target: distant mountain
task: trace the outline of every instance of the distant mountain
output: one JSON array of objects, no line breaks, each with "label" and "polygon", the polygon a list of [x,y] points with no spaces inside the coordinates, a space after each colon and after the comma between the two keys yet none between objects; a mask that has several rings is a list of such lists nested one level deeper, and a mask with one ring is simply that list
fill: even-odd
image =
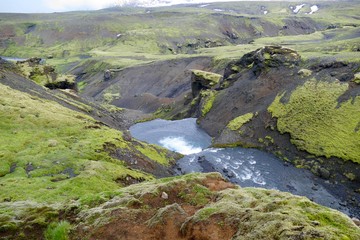
[{"label": "distant mountain", "polygon": [[[239,2],[239,0],[187,0],[118,0],[113,4],[116,6],[122,6],[143,7],[150,7],[169,6],[179,4],[198,4],[202,3],[221,2]],[[340,2],[344,0],[318,0],[318,2],[327,1],[338,1]],[[301,1],[295,0],[287,0],[290,2],[299,2]],[[259,0],[269,2],[275,0]],[[259,1],[257,0],[244,0],[247,1]]]}]

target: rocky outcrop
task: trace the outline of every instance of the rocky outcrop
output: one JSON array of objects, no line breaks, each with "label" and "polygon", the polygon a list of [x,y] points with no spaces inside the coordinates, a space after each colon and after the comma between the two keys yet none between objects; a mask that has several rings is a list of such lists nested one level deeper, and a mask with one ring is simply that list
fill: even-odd
[{"label": "rocky outcrop", "polygon": [[0,214],[1,237],[8,239],[78,239],[179,239],[247,239],[251,240],[260,239],[360,239],[360,229],[357,225],[357,219],[352,219],[337,211],[313,203],[309,199],[278,191],[252,188],[241,188],[228,182],[218,173],[212,173],[202,174],[196,173],[187,175],[156,180],[135,184],[124,188],[82,196],[77,200],[72,200],[64,203],[44,204],[33,201],[1,202],[0,207],[6,210],[8,214]]},{"label": "rocky outcrop", "polygon": [[228,87],[229,81],[238,79],[241,75],[242,72],[250,70],[254,73],[255,76],[260,76],[261,72],[269,70],[269,68],[292,67],[298,65],[301,59],[300,55],[295,51],[291,49],[280,46],[266,46],[253,51],[248,53],[244,55],[241,59],[230,64],[225,68],[224,77],[224,82],[222,83],[222,87]]},{"label": "rocky outcrop", "polygon": [[66,75],[57,73],[54,67],[50,65],[44,64],[43,59],[37,57],[33,57],[23,61],[17,61],[16,65],[17,65],[24,76],[32,80],[38,84],[46,87],[50,89],[75,89],[75,76],[71,75]]},{"label": "rocky outcrop", "polygon": [[112,76],[112,72],[108,69],[107,68],[104,72],[104,81],[106,81],[110,80]]},{"label": "rocky outcrop", "polygon": [[205,90],[212,89],[216,87],[220,81],[222,77],[222,75],[210,72],[203,71],[199,70],[192,70],[191,73],[191,85],[192,93],[193,97],[197,97],[201,90]]},{"label": "rocky outcrop", "polygon": [[[333,239],[342,238],[355,239],[360,237],[360,229],[353,223],[351,219],[339,212],[318,205],[305,198],[273,190],[241,188],[227,182],[217,172],[207,174],[193,174],[171,179],[160,180],[138,184],[119,190],[116,196],[97,206],[80,211],[74,226],[73,237],[77,239],[87,238],[92,239],[187,239],[233,239],[241,238],[248,239],[295,239],[306,238]],[[164,192],[168,193],[166,198],[162,197]]]}]

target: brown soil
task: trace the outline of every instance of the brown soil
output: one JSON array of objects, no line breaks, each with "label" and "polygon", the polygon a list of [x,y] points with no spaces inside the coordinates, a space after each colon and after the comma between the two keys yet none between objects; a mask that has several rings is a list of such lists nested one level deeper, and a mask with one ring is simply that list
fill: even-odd
[{"label": "brown soil", "polygon": [[[180,191],[184,191],[184,186],[181,184],[175,184],[163,189],[168,195],[168,199],[163,199],[159,193],[156,197],[152,194],[146,194],[140,197],[138,203],[124,208],[116,209],[111,212],[111,218],[110,222],[98,228],[92,229],[81,227],[77,229],[77,239],[83,239],[85,235],[90,239],[105,239],[114,240],[118,239],[127,240],[140,239],[144,240],[157,239],[227,239],[231,239],[237,230],[237,225],[225,222],[225,217],[221,214],[215,214],[201,221],[196,221],[190,218],[200,209],[207,204],[199,205],[190,204],[179,195]],[[206,187],[213,192],[213,196],[216,196],[216,192],[229,188],[234,188],[234,185],[218,177],[206,177],[200,184]],[[216,198],[210,197],[209,202],[215,202]]]}]

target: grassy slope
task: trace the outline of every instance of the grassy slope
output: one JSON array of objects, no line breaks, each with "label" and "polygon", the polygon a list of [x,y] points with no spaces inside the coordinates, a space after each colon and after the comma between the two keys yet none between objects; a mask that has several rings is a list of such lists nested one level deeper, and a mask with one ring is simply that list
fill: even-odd
[{"label": "grassy slope", "polygon": [[1,103],[0,108],[1,116],[0,127],[2,135],[0,142],[1,147],[0,156],[0,180],[2,187],[0,198],[12,201],[25,200],[33,200],[41,202],[61,202],[79,198],[84,195],[117,188],[122,185],[117,184],[114,180],[123,178],[128,175],[136,179],[152,179],[151,175],[127,168],[122,161],[112,158],[104,149],[104,144],[112,144],[118,148],[144,152],[154,160],[166,165],[168,160],[160,152],[151,146],[144,146],[140,143],[135,149],[130,143],[123,140],[121,132],[107,127],[85,115],[65,108],[54,102],[41,99],[14,90],[0,84],[2,94],[0,98]]}]

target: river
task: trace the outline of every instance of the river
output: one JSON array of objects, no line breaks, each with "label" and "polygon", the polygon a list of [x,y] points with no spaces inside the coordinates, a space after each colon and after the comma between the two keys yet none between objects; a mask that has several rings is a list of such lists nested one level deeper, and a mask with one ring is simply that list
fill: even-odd
[{"label": "river", "polygon": [[306,170],[297,168],[291,164],[285,162],[273,155],[256,149],[237,148],[208,148],[211,144],[211,137],[206,134],[196,123],[196,119],[191,118],[175,121],[170,121],[158,119],[152,121],[136,124],[130,128],[130,132],[134,138],[154,144],[162,146],[170,150],[178,152],[185,155],[182,159],[178,160],[173,170],[179,175],[194,172],[220,172],[226,179],[243,187],[258,187],[289,192],[296,195],[306,196],[313,201],[320,204],[343,212],[351,216],[359,217],[358,209],[350,207],[346,204],[345,193],[347,189],[340,184],[335,185],[314,175],[310,172]]}]

